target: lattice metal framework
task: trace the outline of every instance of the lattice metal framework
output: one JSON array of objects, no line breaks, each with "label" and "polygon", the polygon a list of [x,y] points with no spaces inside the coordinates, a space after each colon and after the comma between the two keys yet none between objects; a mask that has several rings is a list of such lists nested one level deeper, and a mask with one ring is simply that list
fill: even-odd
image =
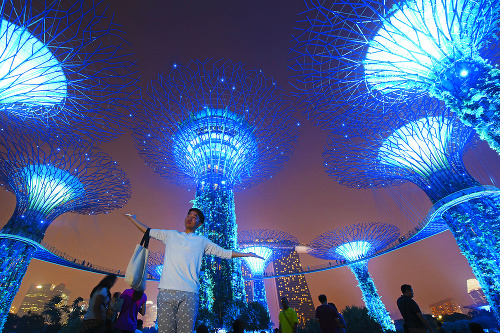
[{"label": "lattice metal framework", "polygon": [[[427,99],[423,99],[417,103],[389,112],[382,117],[374,111],[361,113],[358,118],[338,118],[338,128],[331,135],[328,148],[324,155],[326,160],[325,165],[331,177],[351,187],[364,188],[389,186],[407,181],[417,184],[427,195],[434,204],[433,209],[439,209],[440,214],[431,214],[434,218],[429,223],[446,223],[452,232],[461,250],[482,286],[493,310],[500,318],[500,292],[500,270],[498,269],[500,260],[500,235],[498,231],[500,220],[493,212],[500,209],[500,200],[495,191],[488,193],[465,169],[462,158],[465,150],[474,144],[474,139],[472,129],[462,124],[437,102]],[[362,118],[364,125],[357,124]]]},{"label": "lattice metal framework", "polygon": [[136,67],[128,58],[123,48],[124,43],[117,25],[112,22],[112,13],[106,13],[107,6],[104,1],[89,1],[29,0],[23,1],[3,0],[0,5],[0,125],[7,125],[39,132],[47,137],[57,137],[72,141],[75,136],[85,140],[92,139],[100,142],[109,140],[124,132],[129,126],[135,101],[138,99]]},{"label": "lattice metal framework", "polygon": [[[242,232],[238,234],[238,244],[242,252],[252,252],[257,254],[264,258],[264,260],[247,257],[244,258],[245,263],[249,268],[253,276],[262,276],[268,264],[274,260],[279,259],[288,255],[295,250],[295,246],[299,244],[297,239],[288,233],[282,231],[265,229],[256,229]],[[253,279],[254,301],[261,303],[269,312],[267,301],[265,286],[262,279]]]},{"label": "lattice metal framework", "polygon": [[346,260],[351,263],[349,265],[358,282],[358,285],[362,292],[363,298],[370,315],[382,325],[384,331],[395,331],[395,326],[379,296],[373,280],[368,271],[368,260],[363,259],[378,251],[383,249],[399,238],[400,232],[396,226],[384,223],[373,222],[371,223],[362,223],[336,229],[323,234],[317,237],[310,243],[311,249],[310,254],[321,259],[332,260]]},{"label": "lattice metal framework", "polygon": [[186,187],[201,186],[210,183],[237,189],[245,188],[270,177],[283,167],[283,162],[287,161],[293,150],[293,142],[297,134],[295,121],[290,116],[290,101],[284,91],[277,87],[273,80],[265,77],[260,70],[246,70],[242,64],[223,60],[217,61],[191,61],[187,66],[175,66],[168,76],[160,75],[157,81],[152,82],[148,89],[145,105],[146,110],[134,134],[141,155],[156,172]]},{"label": "lattice metal framework", "polygon": [[[297,133],[296,122],[291,116],[291,103],[284,91],[277,87],[274,81],[265,77],[260,70],[246,70],[242,64],[224,60],[191,61],[187,66],[175,65],[169,75],[162,75],[149,86],[144,103],[144,112],[134,132],[134,136],[140,154],[154,171],[180,185],[197,189],[193,206],[202,210],[207,220],[198,231],[220,246],[229,249],[237,249],[237,230],[233,189],[243,189],[273,176],[290,156]],[[200,296],[202,306],[201,312],[217,316],[217,322],[204,322],[210,327],[230,327],[234,316],[238,315],[238,304],[243,304],[244,290],[239,261],[227,261],[205,256],[203,263]]]},{"label": "lattice metal framework", "polygon": [[494,0],[408,0],[396,2],[383,0],[349,0],[330,2],[306,0],[307,9],[301,16],[293,49],[294,55],[291,66],[296,71],[295,82],[297,90],[302,96],[302,105],[310,116],[326,127],[336,114],[356,112],[360,109],[371,108],[383,113],[385,109],[393,109],[401,101],[412,103],[414,99],[424,95],[436,97],[456,112],[464,123],[473,126],[483,139],[487,140],[492,147],[499,150],[500,134],[498,91],[500,87],[499,78],[500,72],[497,68],[499,53],[498,40],[500,4]]},{"label": "lattice metal framework", "polygon": [[[479,185],[468,173],[463,163],[463,155],[476,141],[473,130],[458,121],[438,102],[424,98],[420,103],[409,106],[401,106],[400,113],[387,113],[387,117],[377,117],[376,112],[367,112],[357,118],[339,120],[338,126],[329,137],[327,149],[324,153],[325,167],[329,176],[350,187],[361,188],[375,188],[396,185],[409,181],[416,184],[435,202],[462,189]],[[425,116],[429,112],[433,116]],[[364,121],[359,125],[358,121]]]},{"label": "lattice metal framework", "polygon": [[63,146],[30,134],[4,130],[0,132],[0,184],[16,196],[16,208],[11,218],[3,228],[0,233],[17,235],[26,240],[0,239],[0,327],[4,324],[12,302],[35,250],[32,242],[39,242],[43,239],[46,229],[57,216],[67,212],[83,214],[96,214],[107,213],[124,205],[130,197],[131,191],[130,182],[117,164],[107,154],[87,143],[80,145]]}]

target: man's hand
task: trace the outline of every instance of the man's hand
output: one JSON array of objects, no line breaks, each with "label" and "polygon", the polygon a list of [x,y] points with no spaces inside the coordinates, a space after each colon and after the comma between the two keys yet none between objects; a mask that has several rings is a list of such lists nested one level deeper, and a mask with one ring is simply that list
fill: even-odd
[{"label": "man's hand", "polygon": [[247,257],[251,257],[258,258],[264,260],[264,258],[254,253],[250,252],[248,254],[247,252]]},{"label": "man's hand", "polygon": [[122,214],[131,221],[138,229],[144,233],[145,233],[148,228],[149,227],[144,224],[143,224],[137,220],[136,215],[128,214]]}]

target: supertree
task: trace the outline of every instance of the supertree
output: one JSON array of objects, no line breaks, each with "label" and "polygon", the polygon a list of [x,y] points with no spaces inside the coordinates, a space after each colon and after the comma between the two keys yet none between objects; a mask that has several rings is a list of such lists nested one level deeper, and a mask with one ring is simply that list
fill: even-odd
[{"label": "supertree", "polygon": [[105,213],[117,208],[121,208],[127,201],[131,194],[130,183],[124,173],[109,155],[94,147],[89,143],[68,146],[58,145],[53,141],[48,141],[37,136],[13,131],[2,130],[0,134],[0,184],[16,196],[16,205],[13,215],[0,232],[0,256],[0,326],[3,327],[12,302],[17,292],[38,243],[43,239],[46,230],[55,218],[66,212],[91,215]]},{"label": "supertree", "polygon": [[0,125],[27,129],[38,132],[49,138],[55,137],[71,142],[77,139],[103,141],[110,140],[126,130],[133,115],[131,111],[139,94],[136,85],[137,80],[134,63],[128,60],[128,56],[124,51],[119,29],[112,21],[112,14],[106,13],[107,7],[104,1],[30,0],[17,1],[11,0],[2,0],[0,6]]},{"label": "supertree", "polygon": [[[483,186],[468,173],[463,162],[463,155],[467,149],[474,146],[474,131],[454,118],[443,105],[435,100],[422,99],[419,104],[414,104],[398,111],[381,116],[374,110],[366,110],[358,113],[358,118],[344,118],[340,116],[329,124],[337,126],[330,136],[327,150],[324,154],[326,169],[330,176],[342,184],[357,188],[376,188],[397,185],[409,181],[419,186],[427,195],[433,204],[428,216],[429,223],[445,222],[456,239],[457,243],[479,281],[495,313],[499,319],[500,299],[500,274],[499,265],[500,235],[499,230],[500,220],[496,211],[500,210],[499,190],[492,186]],[[357,121],[362,120],[365,126]]]},{"label": "supertree", "polygon": [[329,260],[345,260],[349,262],[349,266],[358,281],[358,285],[361,290],[363,299],[370,315],[381,325],[384,331],[396,331],[395,326],[378,293],[374,282],[368,270],[368,261],[367,257],[384,248],[398,238],[400,234],[399,228],[390,224],[375,222],[370,223],[362,223],[336,229],[325,233],[315,238],[310,244],[310,254],[318,258]]},{"label": "supertree", "polygon": [[372,104],[381,112],[396,105],[393,101],[405,101],[409,103],[423,95],[431,96],[445,102],[460,118],[464,123],[473,127],[482,139],[487,140],[490,146],[500,153],[500,71],[497,67],[499,52],[498,38],[500,13],[500,3],[495,0],[405,0],[401,1],[371,0],[344,0],[328,4],[323,1],[307,1],[307,9],[299,25],[299,32],[295,39],[295,56],[291,67],[297,71],[296,86],[304,96],[304,107],[316,117],[324,119],[357,107]]},{"label": "supertree", "polygon": [[[198,231],[220,246],[229,249],[237,249],[237,229],[233,189],[244,189],[258,182],[272,177],[282,166],[292,152],[292,143],[296,136],[296,123],[290,115],[290,103],[284,92],[278,88],[273,80],[265,77],[260,70],[246,70],[242,64],[224,60],[191,61],[187,66],[174,65],[169,75],[160,75],[157,81],[151,83],[146,94],[144,113],[135,130],[134,136],[141,155],[154,171],[180,185],[196,189],[196,197],[193,202],[193,207],[200,208],[206,216],[206,221]],[[200,297],[201,311],[216,315],[218,321],[215,325],[229,327],[238,310],[230,307],[235,304],[243,304],[244,290],[240,262],[236,260],[228,261],[206,256],[203,260]]]},{"label": "supertree", "polygon": [[267,302],[265,286],[263,280],[258,278],[262,276],[268,264],[274,260],[284,257],[288,255],[295,250],[295,246],[299,244],[297,239],[288,233],[282,231],[265,229],[257,229],[240,232],[238,235],[238,245],[242,252],[253,252],[264,258],[265,260],[247,257],[243,259],[249,268],[253,277],[254,301],[259,302],[269,311]]}]

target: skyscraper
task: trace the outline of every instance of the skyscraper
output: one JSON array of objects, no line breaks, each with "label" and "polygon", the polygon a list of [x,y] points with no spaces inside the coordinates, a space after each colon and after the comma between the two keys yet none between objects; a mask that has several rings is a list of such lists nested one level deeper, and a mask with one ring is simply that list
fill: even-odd
[{"label": "skyscraper", "polygon": [[[296,276],[281,277],[276,279],[276,286],[278,298],[287,297],[289,301],[290,307],[296,311],[299,321],[299,325],[303,326],[310,319],[315,318],[315,309],[312,298],[309,291],[305,275],[294,275]],[[297,252],[293,250],[288,256],[278,259],[273,262],[274,270],[274,274],[284,274],[294,272],[301,270],[301,266],[299,256]]]},{"label": "skyscraper", "polygon": [[28,290],[18,311],[17,314],[20,317],[29,313],[29,312],[34,313],[41,314],[44,308],[44,305],[52,298],[59,295],[62,299],[58,306],[67,305],[71,292],[72,291],[67,290],[65,285],[66,284],[62,283],[58,285],[52,284],[48,284],[36,285],[32,284]]},{"label": "skyscraper", "polygon": [[462,313],[461,309],[460,308],[457,304],[454,299],[450,298],[448,298],[435,303],[429,305],[431,309],[432,314],[435,316],[450,315],[454,313]]},{"label": "skyscraper", "polygon": [[488,304],[487,300],[484,293],[481,288],[477,279],[468,279],[467,282],[467,291],[469,295],[472,299],[474,303],[474,305],[479,306],[483,306],[487,304]]},{"label": "skyscraper", "polygon": [[152,301],[147,301],[146,304],[146,313],[143,319],[143,327],[155,327],[156,323],[157,313],[157,304]]}]

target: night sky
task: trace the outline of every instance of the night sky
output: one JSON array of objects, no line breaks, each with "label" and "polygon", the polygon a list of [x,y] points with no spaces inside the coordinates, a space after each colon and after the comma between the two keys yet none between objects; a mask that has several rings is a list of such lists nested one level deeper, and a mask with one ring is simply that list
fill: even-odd
[{"label": "night sky", "polygon": [[[248,69],[260,68],[265,76],[275,78],[279,86],[289,89],[287,66],[295,22],[306,6],[300,0],[276,0],[146,1],[116,0],[109,3],[109,14],[115,12],[115,22],[121,25],[129,45],[124,45],[136,58],[143,88],[161,72],[168,73],[174,63],[187,64],[191,59],[222,58],[244,63]],[[341,186],[327,176],[323,167],[322,155],[328,134],[298,115],[300,121],[299,134],[294,153],[281,171],[271,179],[235,194],[237,222],[240,230],[261,228],[282,230],[290,233],[306,244],[315,237],[331,229],[356,223],[377,221],[395,224],[405,233],[419,222],[407,218],[407,214],[393,205],[394,190],[357,190]],[[102,146],[121,166],[132,181],[132,197],[123,209],[99,216],[62,215],[48,228],[45,241],[70,255],[97,264],[124,270],[136,243],[140,242],[141,234],[122,214],[131,212],[150,227],[183,230],[183,221],[195,192],[177,186],[153,172],[138,155],[128,131],[115,141]],[[369,268],[383,301],[394,319],[400,318],[395,302],[400,293],[399,286],[404,283],[412,284],[416,299],[424,312],[430,312],[428,305],[449,297],[453,298],[462,306],[472,304],[466,290],[466,280],[475,277],[461,253],[449,231],[370,261]],[[80,296],[87,298],[102,276],[33,260],[14,303],[18,308],[30,284],[65,283],[72,292],[71,299]],[[316,306],[318,294],[323,293],[341,309],[348,305],[363,305],[357,283],[349,268],[305,275]],[[496,171],[496,178],[500,179],[498,171],[499,159],[484,143],[466,155],[469,171],[483,183],[492,183],[485,169]],[[411,206],[424,217],[431,204],[420,189],[413,186],[406,186],[404,191]],[[6,223],[15,208],[15,199],[11,193],[1,191],[0,220]],[[302,254],[302,265],[314,266],[325,262]],[[156,299],[157,283],[150,283],[146,292],[149,299]],[[274,297],[270,302],[273,320],[276,324],[276,301]],[[120,291],[127,287],[121,278],[113,290]],[[153,251],[162,250],[161,243],[153,241],[150,246]]]}]

